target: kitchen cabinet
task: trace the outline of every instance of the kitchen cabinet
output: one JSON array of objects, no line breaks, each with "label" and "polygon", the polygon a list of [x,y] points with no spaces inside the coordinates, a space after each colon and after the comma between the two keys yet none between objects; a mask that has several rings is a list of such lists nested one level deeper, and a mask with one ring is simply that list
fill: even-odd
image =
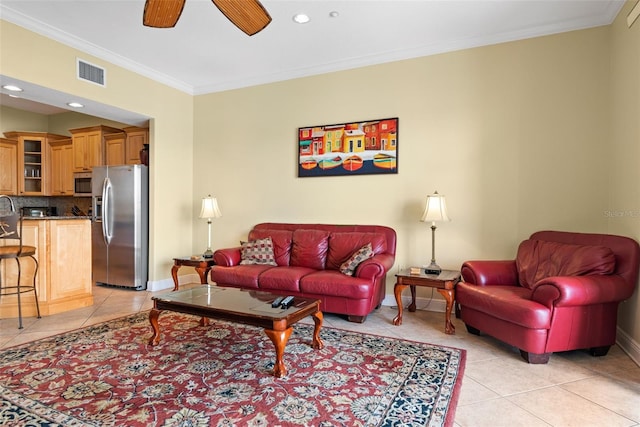
[{"label": "kitchen cabinet", "polygon": [[74,196],[73,157],[73,147],[71,137],[63,140],[49,141],[50,177],[50,190],[49,194],[53,196]]},{"label": "kitchen cabinet", "polygon": [[10,132],[4,132],[5,137],[18,140],[17,161],[17,173],[18,195],[23,196],[39,196],[48,195],[49,189],[48,153],[47,144],[51,141],[68,138],[64,136],[42,132],[21,132],[14,131]]},{"label": "kitchen cabinet", "polygon": [[132,127],[125,127],[124,130],[126,134],[125,155],[125,160],[126,164],[141,164],[140,153],[144,146],[149,143],[148,128]]},{"label": "kitchen cabinet", "polygon": [[[23,243],[36,247],[36,257],[39,267],[36,279],[36,285],[41,315],[45,316],[93,305],[91,267],[92,269],[91,248],[91,224],[89,219],[51,219],[37,220],[25,219],[23,223]],[[2,296],[0,303],[0,318],[18,318],[17,295]],[[35,317],[37,313],[33,293],[21,295],[22,303],[23,317]],[[17,275],[16,263],[5,260],[1,269],[2,283],[15,282]],[[32,280],[34,263],[25,259],[22,263],[22,280]]]},{"label": "kitchen cabinet", "polygon": [[87,172],[91,171],[93,166],[100,166],[105,164],[105,144],[104,139],[106,135],[117,133],[124,133],[121,129],[114,128],[102,125],[90,127],[73,129],[69,130],[72,135],[73,147],[73,168],[74,172]]},{"label": "kitchen cabinet", "polygon": [[17,195],[17,151],[18,141],[4,138],[0,138],[0,194],[11,195]]},{"label": "kitchen cabinet", "polygon": [[104,136],[105,142],[106,165],[125,165],[125,145],[126,135],[123,133],[115,133]]}]

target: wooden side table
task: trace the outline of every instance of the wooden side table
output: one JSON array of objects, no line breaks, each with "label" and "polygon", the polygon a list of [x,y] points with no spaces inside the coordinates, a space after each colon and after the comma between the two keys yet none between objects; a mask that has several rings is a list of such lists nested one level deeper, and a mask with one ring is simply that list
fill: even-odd
[{"label": "wooden side table", "polygon": [[416,301],[416,286],[436,288],[439,293],[445,298],[446,302],[445,325],[445,334],[455,334],[455,328],[451,321],[451,314],[455,299],[455,286],[460,280],[461,275],[459,271],[447,270],[442,270],[439,275],[417,274],[411,274],[409,268],[396,274],[397,281],[394,287],[394,293],[398,308],[398,314],[393,320],[393,324],[397,326],[402,324],[403,308],[401,295],[403,290],[409,285],[411,289],[412,301],[408,308],[409,312],[416,312]]},{"label": "wooden side table", "polygon": [[178,278],[177,272],[181,266],[185,266],[194,267],[196,271],[199,275],[201,284],[208,284],[207,276],[211,268],[215,264],[212,258],[204,258],[202,257],[194,259],[190,257],[179,257],[174,259],[174,264],[171,270],[171,274],[174,282],[174,291],[179,289]]}]

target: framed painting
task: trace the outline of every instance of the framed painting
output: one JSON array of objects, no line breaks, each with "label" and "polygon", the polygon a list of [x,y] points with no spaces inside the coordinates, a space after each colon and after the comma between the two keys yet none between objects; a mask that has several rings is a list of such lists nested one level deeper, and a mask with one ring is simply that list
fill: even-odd
[{"label": "framed painting", "polygon": [[398,174],[398,138],[399,118],[393,118],[381,119],[326,125],[309,126],[298,128],[298,177],[342,176],[349,175],[384,174]]}]

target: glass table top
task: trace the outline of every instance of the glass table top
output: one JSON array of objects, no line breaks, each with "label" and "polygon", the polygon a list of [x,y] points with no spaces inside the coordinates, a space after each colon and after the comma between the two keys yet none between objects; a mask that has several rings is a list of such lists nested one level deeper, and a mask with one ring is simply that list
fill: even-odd
[{"label": "glass table top", "polygon": [[285,317],[309,305],[314,304],[317,300],[295,296],[293,305],[287,309],[278,308],[272,308],[271,304],[278,296],[287,296],[283,294],[279,295],[261,291],[219,287],[212,285],[203,285],[193,288],[176,291],[153,297],[153,300],[171,303],[178,305],[202,308],[218,311],[224,311],[270,317],[275,319]]}]

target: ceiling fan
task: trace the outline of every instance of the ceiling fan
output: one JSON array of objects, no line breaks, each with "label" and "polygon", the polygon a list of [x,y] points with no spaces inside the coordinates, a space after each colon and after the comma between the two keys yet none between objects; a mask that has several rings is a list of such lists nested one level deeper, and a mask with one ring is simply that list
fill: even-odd
[{"label": "ceiling fan", "polygon": [[[271,21],[271,17],[258,0],[212,0],[216,6],[231,22],[248,35],[251,36],[257,33],[266,27]],[[146,0],[143,19],[143,25],[158,28],[167,28],[174,27],[180,16],[186,0]]]}]

